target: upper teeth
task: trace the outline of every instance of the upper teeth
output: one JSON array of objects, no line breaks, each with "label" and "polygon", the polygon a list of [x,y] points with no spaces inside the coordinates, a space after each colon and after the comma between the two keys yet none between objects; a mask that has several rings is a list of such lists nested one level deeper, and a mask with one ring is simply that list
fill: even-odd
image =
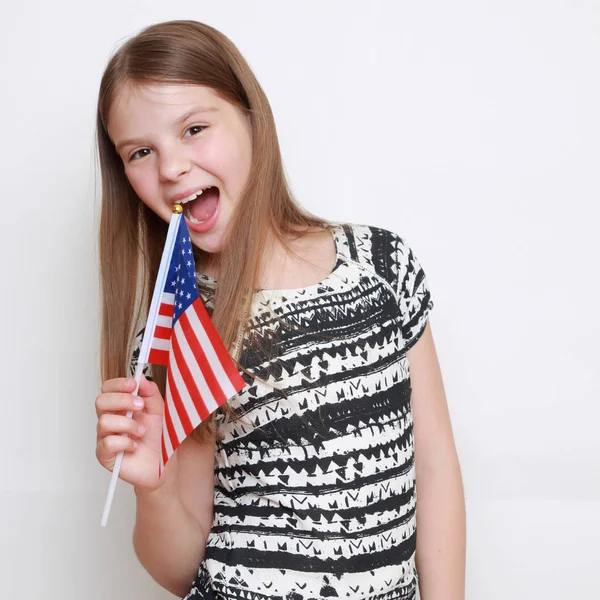
[{"label": "upper teeth", "polygon": [[179,204],[184,204],[195,199],[200,195],[202,194],[204,190],[209,189],[207,188],[212,186],[208,186],[206,187],[201,189],[193,193],[188,197],[177,202],[181,203]]}]

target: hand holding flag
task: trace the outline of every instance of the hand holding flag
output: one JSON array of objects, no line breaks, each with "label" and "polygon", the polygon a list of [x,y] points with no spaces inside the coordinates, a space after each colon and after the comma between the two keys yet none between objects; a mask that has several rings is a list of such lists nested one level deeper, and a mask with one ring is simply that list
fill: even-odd
[{"label": "hand holding flag", "polygon": [[[96,398],[96,406],[98,421],[96,456],[100,464],[108,470],[113,472],[120,450],[125,452],[120,465],[119,478],[129,483],[142,491],[151,491],[164,484],[163,477],[159,477],[159,468],[164,412],[164,399],[157,385],[142,375],[139,384],[137,395],[132,396],[137,382],[133,379],[121,377],[110,379],[103,382],[100,395]],[[131,409],[133,414],[132,418],[126,418],[124,411]]]},{"label": "hand holding flag", "polygon": [[[215,410],[242,389],[245,383],[218,334],[198,294],[195,265],[189,232],[180,205],[175,205],[166,240],[135,374],[137,394],[143,368],[147,363],[167,365],[167,377],[159,474],[182,441],[205,419]],[[123,451],[116,457],[101,524],[106,525],[123,456]],[[126,416],[132,417],[132,410]]]}]

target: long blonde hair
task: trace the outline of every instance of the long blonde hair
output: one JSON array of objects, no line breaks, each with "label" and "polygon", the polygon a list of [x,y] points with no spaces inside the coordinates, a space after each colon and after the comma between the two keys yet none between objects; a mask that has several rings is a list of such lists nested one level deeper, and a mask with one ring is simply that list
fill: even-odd
[{"label": "long blonde hair", "polygon": [[[214,299],[213,322],[227,348],[234,351],[247,325],[250,303],[269,233],[286,247],[286,236],[327,223],[300,208],[293,197],[285,177],[273,115],[267,98],[246,61],[231,41],[224,34],[205,24],[188,20],[160,23],[148,27],[122,45],[109,61],[101,79],[97,109],[97,140],[101,173],[101,212],[99,234],[99,252],[102,304],[101,351],[102,381],[124,375],[129,361],[134,334],[147,311],[159,265],[168,225],[141,202],[126,177],[123,164],[108,134],[108,114],[122,84],[176,83],[208,86],[223,98],[242,109],[250,118],[252,138],[252,159],[250,175],[229,225],[224,247],[218,258],[219,276]],[[214,419],[210,418],[194,432],[199,441],[215,433]],[[152,365],[152,375],[164,396],[166,379],[166,368]],[[202,259],[202,252],[196,248],[198,257]]]}]

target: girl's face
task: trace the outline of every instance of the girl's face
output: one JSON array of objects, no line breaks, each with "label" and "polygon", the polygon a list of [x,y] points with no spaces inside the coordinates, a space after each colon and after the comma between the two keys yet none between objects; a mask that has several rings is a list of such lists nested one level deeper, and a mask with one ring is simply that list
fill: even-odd
[{"label": "girl's face", "polygon": [[195,85],[154,84],[142,86],[125,85],[119,92],[109,114],[108,125],[109,134],[124,164],[126,176],[139,197],[150,209],[167,222],[171,219],[173,205],[193,196],[198,191],[209,186],[216,188],[204,191],[202,195],[183,204],[184,213],[193,243],[206,252],[217,253],[222,249],[225,232],[250,172],[252,152],[251,128],[248,117],[237,107],[219,97],[211,88]]}]

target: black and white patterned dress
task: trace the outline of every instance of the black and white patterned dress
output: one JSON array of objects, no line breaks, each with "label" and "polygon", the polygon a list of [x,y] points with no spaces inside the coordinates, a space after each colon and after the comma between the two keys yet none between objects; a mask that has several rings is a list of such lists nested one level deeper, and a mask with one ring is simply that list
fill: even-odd
[{"label": "black and white patterned dress", "polygon": [[[343,598],[371,600],[415,599],[417,584],[415,564],[416,532],[416,496],[409,370],[406,352],[420,337],[433,306],[425,274],[411,249],[397,234],[380,228],[339,223],[332,231],[337,246],[337,262],[331,274],[317,284],[300,289],[258,291],[253,300],[251,320],[240,362],[269,385],[244,376],[249,385],[234,399],[243,416],[232,421],[218,415],[223,440],[216,445],[214,520],[207,542],[206,555],[186,599],[237,600]],[[210,313],[215,280],[199,273],[199,288]],[[251,349],[256,336],[264,342],[261,350]]]}]

